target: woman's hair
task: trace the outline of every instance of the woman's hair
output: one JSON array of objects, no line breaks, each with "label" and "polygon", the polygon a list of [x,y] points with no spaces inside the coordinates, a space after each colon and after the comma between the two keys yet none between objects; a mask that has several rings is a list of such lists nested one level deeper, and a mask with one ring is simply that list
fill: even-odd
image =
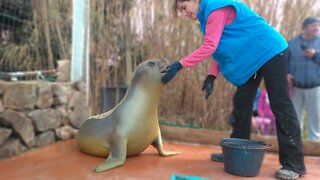
[{"label": "woman's hair", "polygon": [[174,17],[177,17],[178,15],[177,3],[180,2],[189,1],[191,0],[174,0],[174,2],[172,8]]}]

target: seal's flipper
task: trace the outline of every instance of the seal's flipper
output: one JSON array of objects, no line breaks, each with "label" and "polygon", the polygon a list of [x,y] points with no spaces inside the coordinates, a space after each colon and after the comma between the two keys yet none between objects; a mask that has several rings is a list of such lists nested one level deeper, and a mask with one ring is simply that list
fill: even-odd
[{"label": "seal's flipper", "polygon": [[180,154],[180,152],[169,151],[165,151],[163,148],[163,145],[161,135],[160,129],[158,129],[158,134],[157,138],[153,141],[151,145],[156,148],[160,156],[169,156],[173,155]]},{"label": "seal's flipper", "polygon": [[118,141],[114,141],[110,150],[110,153],[108,157],[103,163],[96,167],[94,171],[97,172],[105,171],[122,165],[125,163],[127,151],[127,143],[125,139],[120,137]]}]

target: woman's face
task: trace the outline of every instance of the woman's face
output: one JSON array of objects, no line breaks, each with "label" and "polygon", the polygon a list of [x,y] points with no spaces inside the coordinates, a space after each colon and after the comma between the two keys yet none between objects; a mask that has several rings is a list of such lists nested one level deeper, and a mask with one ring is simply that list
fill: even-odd
[{"label": "woman's face", "polygon": [[199,0],[190,0],[186,1],[178,1],[177,4],[177,8],[181,13],[184,16],[189,18],[193,20],[197,20],[197,15],[199,8]]}]

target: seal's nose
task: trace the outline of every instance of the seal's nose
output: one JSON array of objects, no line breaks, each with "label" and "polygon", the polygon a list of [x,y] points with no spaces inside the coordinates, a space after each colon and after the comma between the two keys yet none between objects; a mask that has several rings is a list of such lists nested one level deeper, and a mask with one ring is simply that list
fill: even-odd
[{"label": "seal's nose", "polygon": [[167,64],[165,67],[161,68],[161,73],[167,73],[169,69],[169,66]]},{"label": "seal's nose", "polygon": [[159,63],[160,66],[159,67],[161,71],[161,73],[167,73],[168,69],[169,69],[169,61],[166,59],[160,59],[160,65]]}]

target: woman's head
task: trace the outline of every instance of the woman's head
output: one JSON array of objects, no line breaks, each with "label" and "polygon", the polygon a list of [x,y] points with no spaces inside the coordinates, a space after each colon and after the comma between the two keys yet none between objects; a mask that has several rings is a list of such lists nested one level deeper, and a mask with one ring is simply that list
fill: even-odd
[{"label": "woman's head", "polygon": [[200,4],[199,6],[201,0],[174,0],[173,8],[174,14],[176,17],[179,12],[184,16],[189,18],[193,20],[197,20],[197,15],[199,8]]}]

